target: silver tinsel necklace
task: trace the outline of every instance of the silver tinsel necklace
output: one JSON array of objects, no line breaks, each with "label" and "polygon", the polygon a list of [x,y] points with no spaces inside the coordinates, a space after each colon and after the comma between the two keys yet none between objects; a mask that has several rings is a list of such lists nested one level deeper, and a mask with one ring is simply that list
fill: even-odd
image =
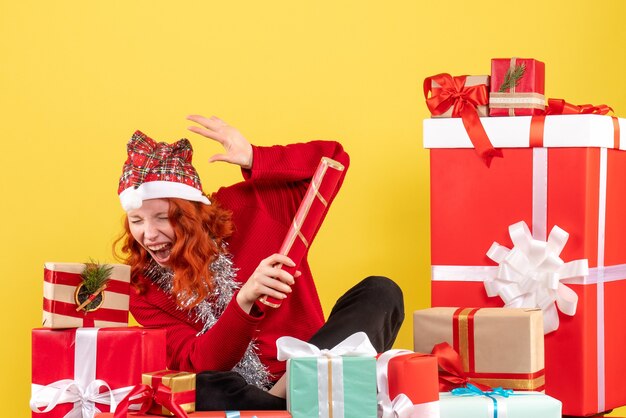
[{"label": "silver tinsel necklace", "polygon": [[[202,335],[216,323],[231,300],[235,291],[241,286],[235,281],[236,271],[230,256],[224,248],[212,263],[210,267],[213,274],[214,288],[207,298],[188,311],[190,316],[194,316],[194,322],[203,322],[203,328],[196,336]],[[240,374],[248,383],[264,389],[268,388],[270,383],[269,372],[261,362],[256,352],[255,341],[251,341],[242,359],[232,370]],[[171,297],[176,296],[172,294],[174,273],[170,270],[161,266],[151,259],[144,272],[145,276],[158,286]],[[194,294],[178,294],[178,299],[182,301],[183,306],[189,306],[195,299]],[[177,304],[179,310],[185,309]]]}]

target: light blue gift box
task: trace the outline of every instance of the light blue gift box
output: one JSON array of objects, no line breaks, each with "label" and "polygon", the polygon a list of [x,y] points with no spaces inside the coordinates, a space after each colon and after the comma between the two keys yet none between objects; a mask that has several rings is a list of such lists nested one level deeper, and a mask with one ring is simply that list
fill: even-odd
[{"label": "light blue gift box", "polygon": [[490,396],[475,394],[469,394],[458,396],[450,392],[441,392],[440,397],[440,404],[441,418],[558,418],[562,418],[562,403],[558,400],[539,392],[514,392],[506,397],[489,392]]},{"label": "light blue gift box", "polygon": [[294,418],[377,418],[376,360],[372,357],[328,357],[323,355],[319,357],[292,358],[287,361],[287,408]]}]

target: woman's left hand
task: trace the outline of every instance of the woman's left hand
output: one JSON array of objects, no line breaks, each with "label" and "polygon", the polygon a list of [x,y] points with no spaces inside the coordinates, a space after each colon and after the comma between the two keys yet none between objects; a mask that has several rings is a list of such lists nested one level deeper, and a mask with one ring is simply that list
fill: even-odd
[{"label": "woman's left hand", "polygon": [[190,126],[188,129],[193,132],[221,143],[225,150],[225,153],[212,155],[209,159],[209,162],[222,161],[238,165],[243,168],[248,169],[252,167],[252,160],[253,156],[252,147],[248,140],[235,128],[231,126],[216,116],[212,116],[209,118],[199,115],[191,115],[186,118],[202,126]]}]

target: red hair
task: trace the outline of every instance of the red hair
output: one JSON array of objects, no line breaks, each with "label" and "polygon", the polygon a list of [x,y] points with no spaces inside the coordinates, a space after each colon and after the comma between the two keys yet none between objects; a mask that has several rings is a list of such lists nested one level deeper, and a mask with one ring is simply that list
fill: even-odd
[{"label": "red hair", "polygon": [[[221,250],[223,241],[233,233],[233,225],[231,219],[231,212],[220,207],[214,196],[210,196],[211,205],[175,198],[167,198],[170,204],[168,213],[169,219],[175,234],[175,241],[171,250],[168,266],[174,271],[173,287],[172,291],[176,295],[182,294],[198,296],[189,304],[183,305],[182,301],[177,298],[177,304],[186,309],[191,309],[206,298],[214,288],[213,275],[210,266]],[[127,216],[124,222],[124,233],[114,242],[114,247],[121,242],[120,254],[116,253],[116,257],[131,266],[131,283],[142,294],[145,290],[145,285],[142,273],[150,260],[149,254],[134,238],[130,232]]]}]

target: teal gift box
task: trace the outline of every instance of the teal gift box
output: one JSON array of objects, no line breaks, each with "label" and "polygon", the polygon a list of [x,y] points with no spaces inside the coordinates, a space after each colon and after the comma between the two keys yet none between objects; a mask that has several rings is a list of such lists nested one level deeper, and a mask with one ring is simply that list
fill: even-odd
[{"label": "teal gift box", "polygon": [[[330,350],[320,350],[316,347],[290,337],[281,337],[277,343],[279,359],[287,359],[287,407],[293,418],[377,418],[376,352],[364,333],[356,333]],[[286,355],[284,351],[289,351],[285,344],[296,348]]]},{"label": "teal gift box", "polygon": [[440,418],[525,418],[562,418],[562,405],[561,401],[539,392],[514,392],[505,397],[489,392],[489,396],[472,394],[459,396],[449,392],[440,392]]}]

